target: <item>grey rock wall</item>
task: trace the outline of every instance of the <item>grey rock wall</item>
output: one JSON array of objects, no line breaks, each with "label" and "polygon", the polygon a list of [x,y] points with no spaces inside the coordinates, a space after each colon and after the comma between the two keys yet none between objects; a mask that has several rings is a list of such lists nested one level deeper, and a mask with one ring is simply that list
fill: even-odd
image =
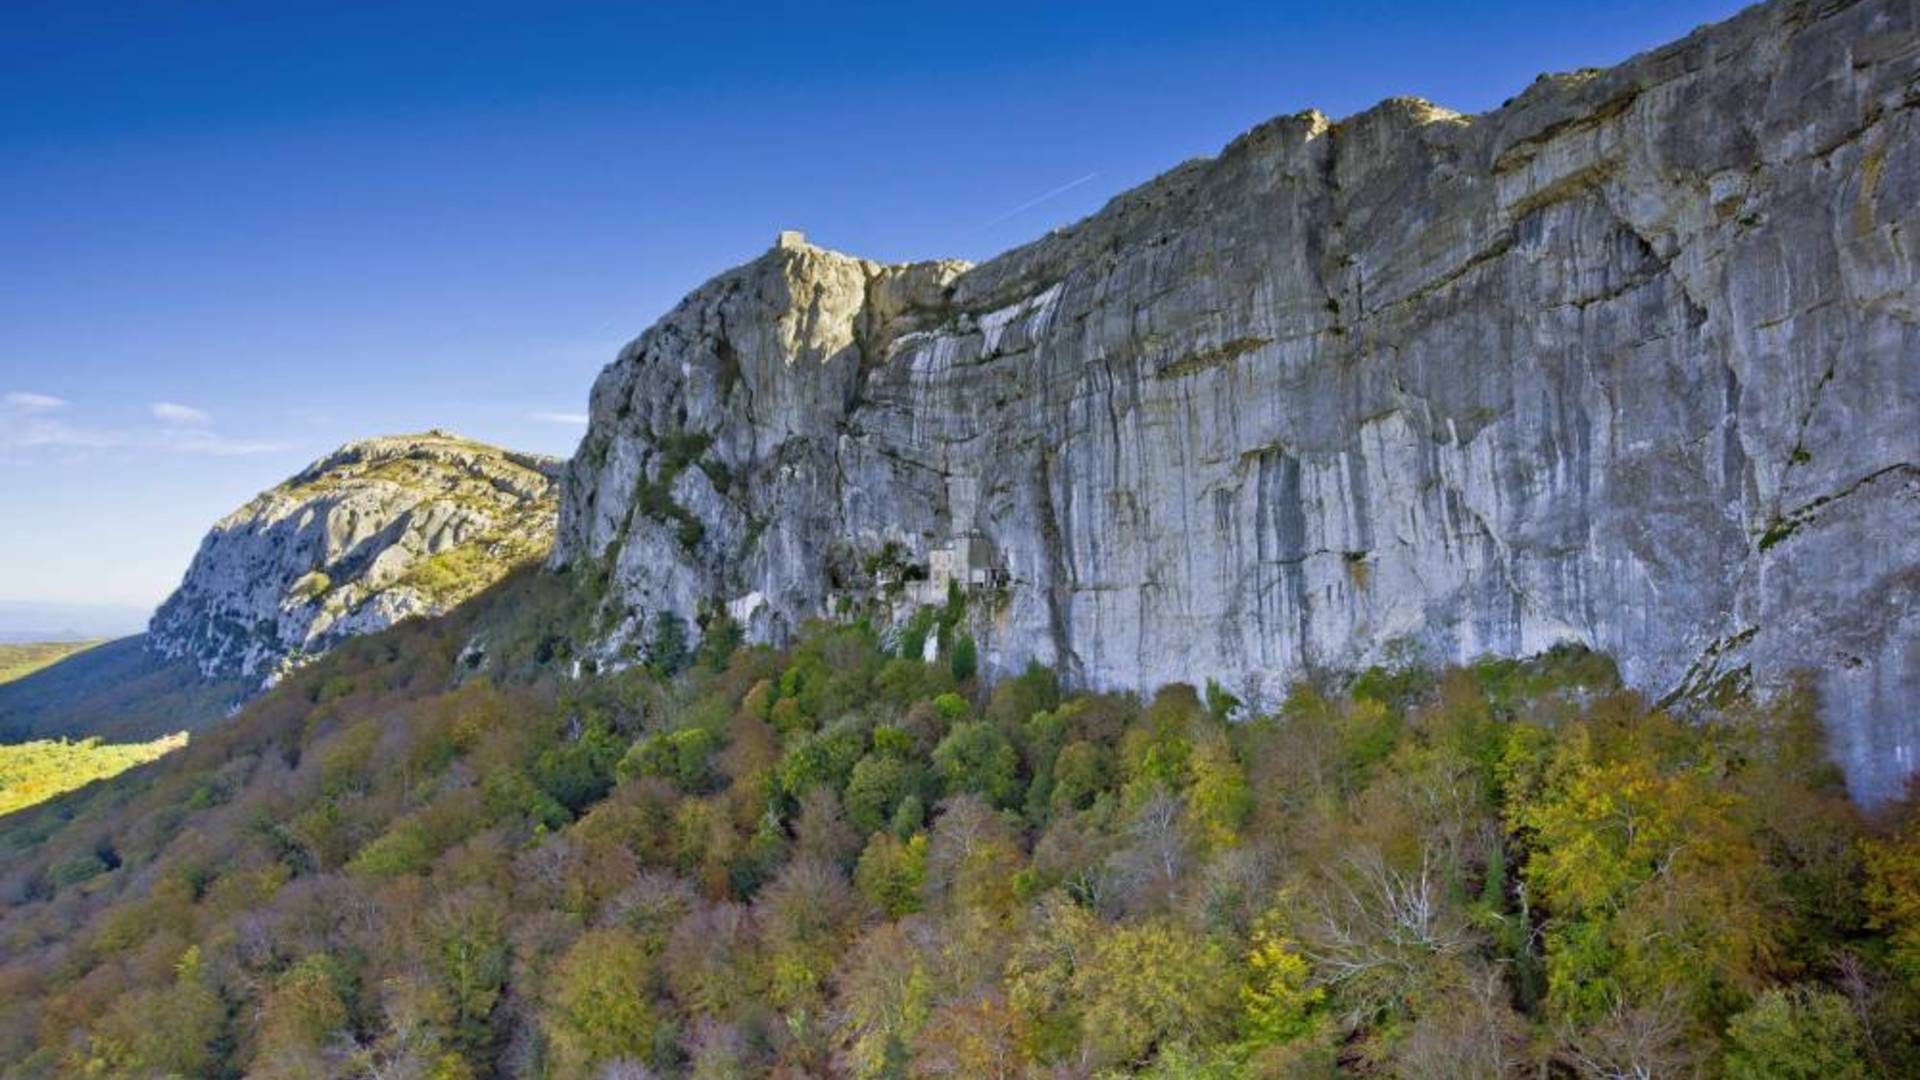
[{"label": "grey rock wall", "polygon": [[938,591],[917,580],[960,538],[978,536],[998,573],[970,609],[986,668],[1003,673],[1038,658],[1097,688],[1211,679],[1269,700],[1302,672],[1365,666],[1407,647],[1443,662],[1579,642],[1615,655],[1627,680],[1659,696],[1748,681],[1767,693],[1806,670],[1817,682],[1853,793],[1869,804],[1895,794],[1920,754],[1920,618],[1913,607],[1920,555],[1920,7],[1909,0],[1767,4],[1610,70],[1541,79],[1499,110],[1471,118],[1402,98],[1336,123],[1314,112],[1278,119],[1115,200],[1096,216],[983,264],[883,266],[783,238],[769,253],[706,284],[624,350],[594,385],[591,427],[567,473],[554,563],[603,569],[611,584],[599,650],[615,663],[639,654],[662,611],[693,621],[725,606],[760,639],[781,639],[807,617],[858,608],[900,618]]}]

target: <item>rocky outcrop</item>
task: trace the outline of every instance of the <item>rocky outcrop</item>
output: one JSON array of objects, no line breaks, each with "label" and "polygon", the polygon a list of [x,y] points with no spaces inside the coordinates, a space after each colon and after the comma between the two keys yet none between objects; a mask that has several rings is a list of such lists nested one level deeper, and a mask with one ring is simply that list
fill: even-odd
[{"label": "rocky outcrop", "polygon": [[381,630],[407,617],[442,613],[493,583],[515,566],[544,557],[551,545],[556,512],[559,461],[507,451],[436,431],[421,435],[371,439],[349,444],[219,521],[205,538],[179,589],[157,610],[147,642],[161,657],[190,660],[206,679],[242,678],[267,681],[351,636]]},{"label": "rocky outcrop", "polygon": [[1001,673],[1037,658],[1099,688],[1214,679],[1261,699],[1312,669],[1356,668],[1409,650],[1447,661],[1580,642],[1615,655],[1627,680],[1658,696],[1783,683],[1804,669],[1817,680],[1853,792],[1869,803],[1894,794],[1920,754],[1920,620],[1912,603],[1920,569],[1920,29],[1912,2],[1767,4],[1607,71],[1543,78],[1502,108],[1473,118],[1399,99],[1337,123],[1313,112],[1279,119],[1116,200],[1092,218],[983,264],[880,265],[783,239],[763,257],[708,282],[622,352],[595,384],[590,429],[569,469],[554,562],[606,573],[610,586],[599,649],[614,661],[641,653],[663,612],[697,623],[725,606],[760,639],[779,639],[806,617],[861,608],[899,619],[958,567],[983,665]]}]

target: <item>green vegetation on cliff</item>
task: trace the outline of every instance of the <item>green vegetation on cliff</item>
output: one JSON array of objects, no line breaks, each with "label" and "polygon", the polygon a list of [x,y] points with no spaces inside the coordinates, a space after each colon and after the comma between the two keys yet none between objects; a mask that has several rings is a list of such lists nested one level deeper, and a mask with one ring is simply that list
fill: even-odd
[{"label": "green vegetation on cliff", "polygon": [[1272,711],[1249,716],[1220,688],[1167,687],[1150,698],[1065,692],[1044,669],[988,687],[884,650],[867,626],[814,626],[788,650],[699,648],[667,667],[567,681],[565,629],[581,619],[564,578],[522,572],[452,615],[352,641],[159,764],[7,820],[0,832],[0,1057],[8,1075],[857,1076],[1855,1076],[1912,1074],[1920,1046],[1920,814],[1864,823],[1839,789],[1810,699],[1737,707],[1686,725],[1620,688],[1607,661],[1578,651],[1436,672],[1412,666],[1296,690]]}]

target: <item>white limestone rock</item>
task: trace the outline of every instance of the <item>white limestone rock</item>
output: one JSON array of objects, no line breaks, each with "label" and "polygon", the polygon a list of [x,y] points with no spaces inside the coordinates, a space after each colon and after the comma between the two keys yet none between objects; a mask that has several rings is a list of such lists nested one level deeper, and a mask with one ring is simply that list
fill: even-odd
[{"label": "white limestone rock", "polygon": [[1314,112],[1278,119],[1115,200],[1096,216],[983,264],[880,265],[810,246],[797,236],[703,286],[626,349],[595,383],[590,428],[568,470],[555,564],[605,567],[612,582],[600,648],[609,661],[633,656],[665,610],[691,622],[751,596],[749,635],[771,641],[850,603],[901,616],[925,596],[868,570],[882,552],[925,570],[936,552],[977,531],[1008,580],[970,608],[984,670],[1005,674],[1036,658],[1103,689],[1215,678],[1252,700],[1269,700],[1303,672],[1361,667],[1412,646],[1434,662],[1526,653],[1571,640],[1613,654],[1629,682],[1659,696],[1742,678],[1769,692],[1806,669],[1819,684],[1853,793],[1867,803],[1897,794],[1920,753],[1920,645],[1913,600],[1920,569],[1920,7],[1904,0],[1766,4],[1607,71],[1542,79],[1499,110],[1471,118],[1402,98],[1337,123]]},{"label": "white limestone rock", "polygon": [[442,613],[495,582],[513,567],[542,558],[551,546],[557,509],[558,460],[508,451],[436,431],[420,435],[377,438],[349,444],[219,521],[204,540],[179,589],[158,610],[149,628],[149,646],[167,659],[189,659],[209,680],[239,677],[268,683],[349,637],[382,630],[405,618]]}]

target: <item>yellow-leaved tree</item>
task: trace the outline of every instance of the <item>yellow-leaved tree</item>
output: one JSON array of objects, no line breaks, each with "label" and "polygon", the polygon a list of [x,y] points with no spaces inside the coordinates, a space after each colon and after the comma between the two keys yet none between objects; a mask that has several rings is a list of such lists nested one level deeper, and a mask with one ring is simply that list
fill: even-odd
[{"label": "yellow-leaved tree", "polygon": [[1241,990],[1243,1035],[1252,1047],[1288,1042],[1311,1033],[1318,1024],[1326,990],[1311,983],[1311,965],[1286,930],[1285,918],[1277,909],[1264,914],[1254,927],[1247,955],[1248,978]]},{"label": "yellow-leaved tree", "polygon": [[1739,803],[1700,768],[1661,769],[1645,755],[1618,760],[1577,762],[1535,800],[1522,806],[1517,817],[1534,838],[1526,879],[1550,917],[1545,943],[1549,1001],[1559,1015],[1572,1018],[1594,1017],[1626,1000],[1677,990],[1701,1016],[1732,1005],[1758,972],[1771,948],[1771,928],[1762,889],[1761,857],[1735,819]]}]

